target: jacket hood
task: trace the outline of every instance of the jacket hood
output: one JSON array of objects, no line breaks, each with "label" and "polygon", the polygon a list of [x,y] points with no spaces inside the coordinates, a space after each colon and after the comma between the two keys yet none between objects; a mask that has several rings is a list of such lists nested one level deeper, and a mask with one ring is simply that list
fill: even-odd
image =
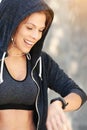
[{"label": "jacket hood", "polygon": [[31,62],[35,62],[36,60],[40,55],[43,44],[45,37],[46,36],[50,26],[53,19],[53,12],[50,7],[49,8],[47,4],[46,4],[44,0],[2,0],[2,2],[0,4],[0,60],[2,57],[3,52],[6,52],[8,45],[10,41],[12,35],[14,31],[22,20],[26,18],[26,17],[32,13],[39,11],[46,10],[48,10],[50,14],[51,18],[51,20],[50,24],[48,28],[45,32],[41,39],[38,42],[31,50],[30,52],[32,59],[33,59],[35,60]]}]

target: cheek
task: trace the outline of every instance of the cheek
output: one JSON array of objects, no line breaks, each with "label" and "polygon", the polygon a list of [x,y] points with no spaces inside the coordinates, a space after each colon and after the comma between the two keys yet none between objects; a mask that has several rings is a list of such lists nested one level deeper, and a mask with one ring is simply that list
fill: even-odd
[{"label": "cheek", "polygon": [[19,32],[16,36],[15,34],[14,40],[15,44],[18,44],[21,40],[21,35],[20,37]]},{"label": "cheek", "polygon": [[14,44],[15,44],[17,48],[21,48],[22,40],[23,42],[22,37],[23,37],[21,33],[18,32],[15,36],[14,39]]},{"label": "cheek", "polygon": [[24,35],[25,34],[23,30],[18,30],[15,35],[14,37],[14,41],[17,43],[22,40],[22,39]]},{"label": "cheek", "polygon": [[19,26],[19,27],[16,32],[15,35],[15,37],[19,38],[23,37],[26,33],[26,31],[24,27],[25,26]]}]

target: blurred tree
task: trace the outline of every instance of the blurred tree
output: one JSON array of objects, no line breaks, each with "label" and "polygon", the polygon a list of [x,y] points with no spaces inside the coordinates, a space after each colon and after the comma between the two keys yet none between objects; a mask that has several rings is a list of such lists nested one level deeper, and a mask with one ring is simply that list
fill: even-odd
[{"label": "blurred tree", "polygon": [[[53,24],[48,35],[48,37],[45,43],[44,48],[59,64],[65,71],[71,77],[87,92],[87,69],[87,27],[87,4],[87,0],[53,0],[47,0],[47,1],[52,8],[53,8],[55,15],[54,19]],[[86,122],[87,118],[87,114],[86,110],[87,104],[86,104],[78,111],[70,114],[70,117],[72,121],[73,126],[73,130],[87,130],[87,124]],[[55,94],[51,91],[49,91],[49,99],[52,98]]]}]

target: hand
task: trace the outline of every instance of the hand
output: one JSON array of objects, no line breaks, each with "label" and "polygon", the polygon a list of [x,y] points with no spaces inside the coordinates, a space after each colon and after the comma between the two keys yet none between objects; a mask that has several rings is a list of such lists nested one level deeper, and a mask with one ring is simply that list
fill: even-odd
[{"label": "hand", "polygon": [[69,120],[67,118],[61,106],[62,106],[61,102],[60,101],[57,101],[53,102],[53,103],[49,105],[48,110],[47,121],[46,122],[47,130],[72,130],[70,126]]}]

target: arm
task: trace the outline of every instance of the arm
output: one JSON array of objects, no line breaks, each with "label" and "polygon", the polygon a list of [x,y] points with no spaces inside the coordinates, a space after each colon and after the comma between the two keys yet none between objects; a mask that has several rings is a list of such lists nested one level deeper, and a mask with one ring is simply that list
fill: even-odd
[{"label": "arm", "polygon": [[64,129],[69,130],[71,130],[71,127],[68,119],[65,114],[65,112],[73,111],[77,109],[81,106],[82,102],[81,97],[78,95],[74,93],[71,93],[64,98],[64,99],[66,103],[68,103],[68,105],[66,105],[65,109],[62,108],[63,105],[61,101],[60,100],[56,100],[51,103],[48,108],[48,113],[46,125],[47,125],[48,130],[54,130],[52,129],[58,130],[56,129],[61,130],[66,130]]},{"label": "arm", "polygon": [[56,104],[56,106],[60,106],[63,110],[67,112],[68,111],[73,111],[77,109],[81,106],[82,102],[82,100],[80,96],[74,93],[72,93],[68,95],[64,98],[60,97],[59,97],[51,100],[51,103],[55,102]]},{"label": "arm", "polygon": [[[75,93],[71,93],[64,98],[67,103],[68,101],[68,104],[65,109],[64,111],[73,111],[79,109],[82,103],[82,100],[80,96]],[[72,99],[73,99],[73,100],[72,101]]]},{"label": "arm", "polygon": [[71,128],[69,124],[69,122],[65,114],[65,112],[73,111],[79,109],[82,104],[87,100],[87,97],[83,90],[70,78],[65,74],[63,70],[59,68],[58,64],[53,61],[49,56],[45,56],[48,58],[45,59],[46,65],[47,70],[46,72],[47,74],[48,86],[50,86],[50,90],[51,89],[55,91],[63,97],[64,99],[68,104],[64,110],[62,108],[62,102],[58,100],[54,101],[53,103],[49,105],[48,110],[47,120],[46,125],[48,130],[66,130],[64,129],[69,130],[71,130]]},{"label": "arm", "polygon": [[47,121],[46,122],[47,130],[72,130],[71,125],[69,121],[69,120],[65,114],[64,110],[62,109],[62,105],[61,101],[57,101],[59,100],[55,101],[51,104],[49,105],[48,110]]},{"label": "arm", "polygon": [[[45,60],[44,58],[45,63],[47,78],[48,85],[50,89],[54,90],[56,92],[61,95],[61,97],[65,98],[65,100],[69,100],[69,104],[76,103],[73,105],[77,104],[77,107],[73,110],[77,109],[86,102],[87,98],[87,96],[85,92],[69,77],[59,66],[49,55],[45,54]],[[78,100],[80,102],[77,102],[77,98]]]}]

